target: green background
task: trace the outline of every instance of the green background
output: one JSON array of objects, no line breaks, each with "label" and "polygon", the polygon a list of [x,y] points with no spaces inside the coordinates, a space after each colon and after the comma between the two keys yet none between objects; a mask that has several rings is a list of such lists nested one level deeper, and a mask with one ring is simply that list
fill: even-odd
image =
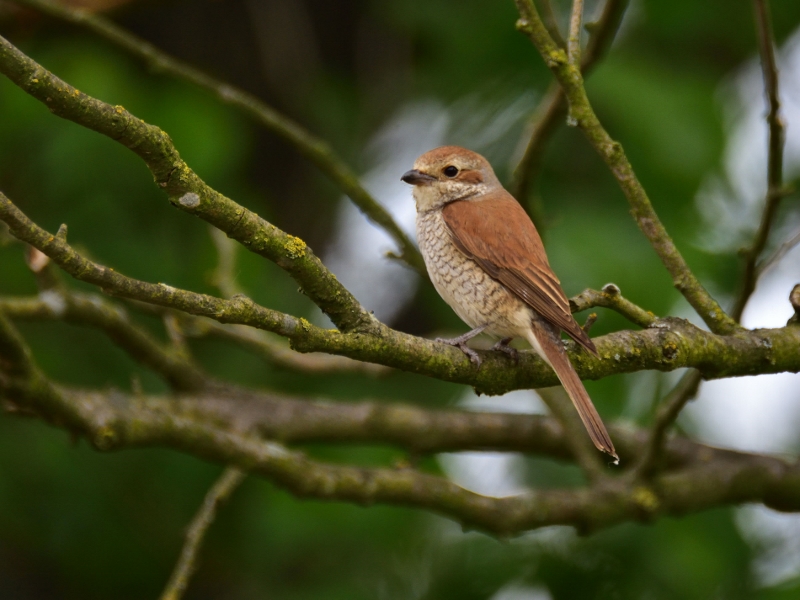
[{"label": "green background", "polygon": [[[756,553],[738,531],[731,508],[643,525],[621,525],[583,539],[564,527],[502,541],[459,529],[444,519],[422,511],[297,500],[260,479],[246,480],[213,526],[187,598],[378,599],[485,599],[509,584],[539,588],[554,598],[796,598],[800,579],[775,588],[758,588],[749,566]],[[514,30],[516,14],[512,1],[469,0],[251,2],[196,0],[132,3],[110,14],[116,21],[165,50],[258,95],[327,140],[359,172],[371,165],[366,147],[376,132],[405,106],[430,99],[447,108],[465,97],[487,98],[486,103],[543,93],[552,79],[528,40]],[[0,415],[0,598],[153,598],[161,591],[179,551],[184,528],[222,467],[158,448],[102,454],[43,422]],[[588,92],[602,121],[624,147],[665,224],[699,278],[725,300],[734,295],[740,265],[735,254],[713,254],[701,248],[703,225],[694,198],[706,176],[721,170],[726,138],[719,88],[756,54],[752,4],[725,0],[650,0],[634,3],[617,44],[588,80]],[[91,257],[130,276],[216,294],[210,279],[216,256],[205,224],[171,208],[140,160],[115,142],[57,118],[6,80],[0,78],[0,188],[38,223],[51,231],[68,222],[70,241]],[[285,143],[203,91],[148,70],[130,56],[80,30],[35,15],[5,10],[0,18],[0,32],[40,63],[84,92],[128,110],[167,131],[190,166],[212,186],[320,250],[330,241],[341,193]],[[578,131],[562,126],[547,148],[542,175],[535,186],[543,201],[548,252],[569,294],[614,280],[631,300],[662,316],[679,301],[667,274],[632,220],[616,183]],[[464,391],[458,386],[400,373],[376,380],[350,375],[307,376],[271,366],[229,344],[200,339],[191,345],[199,361],[216,376],[305,397],[415,402],[431,406],[452,406]],[[58,323],[21,323],[20,328],[46,373],[63,384],[130,390],[134,379],[148,392],[166,391],[160,380],[137,365],[99,333]],[[239,253],[239,282],[256,302],[311,318],[312,306],[280,270],[249,253]],[[418,335],[464,327],[426,283],[394,325]],[[32,295],[37,291],[19,244],[0,246],[0,295]],[[308,451],[326,460],[390,465],[404,456],[394,449],[310,447]],[[622,413],[628,401],[629,379],[614,377],[587,386],[606,419]],[[530,478],[550,487],[575,481],[575,471],[550,461],[529,460]],[[800,3],[793,0],[771,2],[779,45],[800,24]],[[507,182],[512,165],[496,161],[513,153],[522,132],[515,128],[485,151]],[[628,326],[620,318],[603,311],[592,335]],[[139,321],[162,336],[157,320],[137,315]]]}]

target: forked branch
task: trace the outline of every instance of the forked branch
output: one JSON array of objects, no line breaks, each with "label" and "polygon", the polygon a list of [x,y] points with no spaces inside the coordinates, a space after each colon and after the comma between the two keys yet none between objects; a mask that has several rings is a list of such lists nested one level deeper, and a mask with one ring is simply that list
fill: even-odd
[{"label": "forked branch", "polygon": [[[530,131],[526,132],[525,151],[514,171],[514,176],[510,191],[519,201],[524,202],[529,195],[530,187],[538,169],[546,143],[567,115],[566,99],[562,88],[557,82],[553,82],[533,113]],[[612,44],[628,5],[628,0],[607,0],[600,15],[596,21],[585,24],[590,34],[581,62],[581,69],[585,77],[591,72],[598,60],[602,58]],[[541,226],[541,215],[533,214],[537,226]],[[547,25],[547,18],[545,13],[544,18]]]},{"label": "forked branch", "polygon": [[106,18],[50,0],[13,0],[18,4],[32,8],[54,18],[80,26],[144,61],[154,69],[191,83],[212,93],[221,101],[235,107],[287,142],[308,159],[337,185],[370,220],[385,231],[399,247],[398,257],[423,276],[427,276],[421,256],[415,245],[395,222],[386,210],[361,184],[357,176],[332,149],[328,143],[312,134],[300,125],[251,94],[215,78],[184,62],[171,56],[147,42],[135,36]]},{"label": "forked branch", "polygon": [[731,314],[734,319],[739,321],[749,298],[754,291],[759,273],[757,263],[767,244],[777,213],[780,202],[788,192],[783,186],[783,171],[785,136],[785,125],[780,111],[779,80],[778,68],[775,56],[775,46],[770,13],[767,0],[754,0],[756,26],[765,92],[768,108],[766,118],[768,126],[767,187],[764,209],[752,245],[742,252],[745,262],[740,292],[736,300]]},{"label": "forked branch", "polygon": [[690,269],[661,222],[627,158],[621,145],[610,137],[595,114],[586,94],[580,69],[570,64],[564,51],[558,47],[548,33],[532,0],[515,0],[521,17],[517,27],[530,38],[562,87],[569,103],[570,113],[591,144],[607,164],[629,202],[632,215],[672,277],[673,283],[707,324],[712,331],[722,334],[730,334],[738,329],[737,323],[723,311],[719,305],[704,288]]}]

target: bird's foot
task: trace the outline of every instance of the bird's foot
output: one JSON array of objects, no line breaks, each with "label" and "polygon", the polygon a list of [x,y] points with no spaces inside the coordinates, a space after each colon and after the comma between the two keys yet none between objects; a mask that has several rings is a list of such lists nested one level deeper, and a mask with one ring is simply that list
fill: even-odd
[{"label": "bird's foot", "polygon": [[516,365],[519,361],[519,354],[518,350],[508,345],[514,339],[510,337],[502,339],[495,344],[491,349],[507,354],[513,360]]},{"label": "bird's foot", "polygon": [[471,362],[477,366],[480,366],[482,361],[477,352],[466,345],[468,341],[482,332],[488,325],[484,325],[455,338],[446,339],[444,338],[435,338],[436,342],[447,344],[458,348],[468,357]]}]

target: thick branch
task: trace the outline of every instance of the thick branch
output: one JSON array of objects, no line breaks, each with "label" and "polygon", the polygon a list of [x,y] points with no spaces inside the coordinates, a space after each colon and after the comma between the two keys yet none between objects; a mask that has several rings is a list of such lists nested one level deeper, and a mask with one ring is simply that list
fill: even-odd
[{"label": "thick branch", "polygon": [[[627,520],[649,520],[661,515],[683,514],[725,504],[758,501],[782,510],[800,510],[800,468],[777,459],[704,448],[690,461],[653,479],[649,486],[633,483],[628,478],[606,479],[589,489],[544,491],[505,498],[489,498],[467,491],[444,479],[413,470],[367,469],[326,464],[307,459],[304,455],[255,436],[252,421],[244,430],[232,431],[218,419],[180,414],[181,402],[161,403],[161,408],[154,408],[152,399],[110,392],[99,394],[43,385],[33,368],[13,379],[0,377],[0,396],[38,412],[44,409],[55,423],[67,423],[72,431],[83,433],[100,451],[133,446],[167,446],[211,460],[230,464],[261,475],[301,497],[369,504],[377,502],[432,510],[472,527],[499,535],[509,535],[546,525],[571,524],[586,532]],[[519,415],[505,415],[512,423],[521,420]],[[192,401],[194,412],[203,406],[201,402]],[[504,416],[474,415],[478,418]]]},{"label": "thick branch", "polygon": [[[231,432],[212,420],[173,415],[167,410],[148,410],[135,404],[127,405],[123,396],[114,393],[113,402],[103,394],[58,389],[58,399],[80,419],[80,429],[100,451],[133,446],[166,446],[217,462],[233,465],[268,479],[300,497],[353,502],[365,506],[376,502],[432,510],[469,526],[498,535],[513,535],[529,529],[556,524],[573,525],[586,532],[628,520],[649,520],[662,515],[678,515],[727,504],[756,501],[781,510],[800,511],[800,467],[777,459],[701,447],[683,467],[658,476],[647,486],[632,484],[625,478],[607,479],[590,489],[540,491],[507,498],[489,498],[467,491],[444,479],[410,469],[368,469],[327,464],[310,460],[302,454],[246,432]],[[17,389],[14,400],[39,405],[35,390]],[[507,423],[519,420],[521,415],[504,415]]]},{"label": "thick branch", "polygon": [[742,288],[732,310],[732,317],[739,321],[749,298],[755,289],[758,275],[757,263],[767,243],[777,212],[781,200],[787,193],[783,186],[783,159],[785,140],[785,127],[780,111],[778,72],[775,54],[771,19],[767,0],[754,0],[759,47],[765,92],[768,108],[766,119],[769,131],[767,170],[767,191],[765,205],[757,232],[751,246],[743,252],[745,262],[742,280]]},{"label": "thick branch", "polygon": [[301,286],[303,290],[333,321],[342,330],[369,329],[375,320],[299,238],[288,234],[211,188],[191,170],[181,158],[167,134],[157,127],[145,123],[128,112],[121,106],[114,107],[82,93],[43,68],[0,36],[0,71],[22,89],[43,103],[55,114],[110,137],[129,148],[144,160],[159,186],[165,189],[173,205],[199,217],[238,241],[253,252],[271,260],[290,274]]},{"label": "thick branch", "polygon": [[384,230],[393,239],[400,249],[399,257],[423,276],[427,276],[421,256],[415,245],[395,222],[383,206],[374,199],[360,183],[358,177],[335,153],[328,143],[312,134],[253,95],[208,75],[186,63],[169,55],[147,42],[133,35],[102,16],[47,0],[14,0],[19,4],[33,8],[52,17],[83,27],[144,61],[155,70],[166,73],[210,91],[222,101],[239,109],[269,130],[283,139],[313,163],[341,189],[371,221]]},{"label": "thick branch", "polygon": [[632,215],[672,277],[674,285],[686,298],[712,330],[717,333],[730,333],[738,329],[738,325],[722,310],[718,304],[702,286],[690,269],[659,219],[644,189],[638,180],[620,144],[612,139],[602,126],[592,108],[585,91],[580,70],[568,62],[566,54],[552,41],[531,0],[515,0],[521,16],[517,27],[528,35],[563,88],[569,103],[571,114],[590,142],[606,163],[617,180],[631,207]]},{"label": "thick branch", "polygon": [[[260,306],[244,297],[225,300],[164,285],[138,281],[85,259],[60,237],[51,235],[31,221],[0,192],[0,221],[6,222],[12,235],[36,247],[74,277],[100,287],[106,292],[214,319],[220,322],[242,324],[274,332],[290,339],[293,348],[302,352],[320,351],[384,365],[449,381],[469,384],[481,393],[498,394],[513,390],[555,385],[557,380],[552,370],[531,352],[522,352],[517,368],[511,368],[507,357],[491,351],[481,352],[483,363],[478,368],[456,348],[396,331],[376,322],[369,333],[344,333],[314,326],[304,320]],[[681,319],[664,318],[642,331],[621,331],[595,339],[599,354],[595,357],[581,352],[572,352],[571,359],[582,378],[599,379],[609,375],[648,369],[671,370],[684,367],[695,367],[707,378],[736,376],[800,370],[800,328],[791,325],[784,328],[749,331],[738,329],[734,335],[721,336],[702,330]]]}]

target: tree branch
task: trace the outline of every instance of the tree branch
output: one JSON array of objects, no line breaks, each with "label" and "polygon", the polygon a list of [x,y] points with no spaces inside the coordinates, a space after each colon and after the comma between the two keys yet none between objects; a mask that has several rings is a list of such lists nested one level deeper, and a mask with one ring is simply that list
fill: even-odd
[{"label": "tree branch", "polygon": [[611,309],[617,312],[634,324],[644,328],[652,327],[659,320],[654,314],[641,308],[622,296],[619,288],[613,282],[604,286],[601,292],[590,289],[586,289],[578,295],[570,299],[570,307],[573,313],[596,307],[603,307]]},{"label": "tree branch", "polygon": [[[370,504],[375,502],[429,509],[472,527],[503,536],[553,524],[570,524],[586,532],[627,520],[650,520],[658,516],[679,514],[731,503],[758,501],[777,509],[800,511],[800,467],[777,459],[702,447],[680,465],[654,478],[647,487],[624,478],[605,479],[590,489],[542,491],[504,498],[489,498],[467,491],[441,478],[412,470],[369,469],[326,464],[310,460],[300,453],[254,436],[253,421],[236,431],[226,427],[223,420],[202,414],[204,403],[191,399],[191,413],[182,412],[181,401],[164,402],[136,395],[127,397],[117,392],[95,393],[56,387],[42,379],[33,367],[19,371],[15,378],[0,377],[0,396],[38,412],[44,409],[51,420],[83,434],[101,451],[126,447],[165,446],[257,473],[298,496]],[[6,322],[0,322],[0,343],[12,345],[25,354],[24,344]],[[464,415],[459,419],[503,419],[512,424],[531,418],[517,415]],[[395,423],[408,427],[408,415],[401,413]],[[268,415],[280,415],[278,411],[257,402]],[[676,440],[676,445],[692,446],[691,442]],[[233,391],[237,399],[247,398],[238,391]],[[214,403],[220,403],[220,393],[214,394]],[[242,411],[230,411],[242,418]],[[561,445],[567,446],[562,434]]]},{"label": "tree branch", "polygon": [[662,456],[667,429],[673,424],[688,401],[696,397],[702,378],[699,372],[695,370],[689,370],[680,380],[660,404],[657,410],[654,424],[650,432],[650,436],[641,458],[635,470],[636,477],[645,478],[650,477],[658,467]]},{"label": "tree branch", "polygon": [[[586,533],[627,520],[650,520],[663,515],[678,515],[727,504],[757,501],[784,511],[800,511],[800,466],[779,459],[715,449],[676,439],[670,446],[696,448],[685,454],[683,464],[656,477],[647,486],[630,482],[628,478],[609,478],[589,489],[545,490],[503,498],[491,498],[472,493],[444,479],[410,469],[365,468],[327,464],[314,461],[279,444],[263,440],[246,431],[233,432],[216,419],[195,418],[179,412],[180,404],[156,408],[148,398],[126,397],[116,392],[97,393],[59,388],[55,391],[61,407],[80,419],[75,425],[98,449],[106,451],[126,447],[165,446],[216,462],[233,465],[264,477],[299,497],[352,502],[366,506],[376,502],[427,509],[444,515],[467,526],[503,536],[553,524],[572,525]],[[16,390],[14,401],[41,406],[38,389],[22,386]],[[523,415],[464,415],[460,419],[502,419],[513,428]],[[0,394],[8,394],[4,380],[0,380]]]},{"label": "tree branch", "polygon": [[571,65],[577,67],[580,65],[581,53],[581,34],[584,4],[583,0],[573,0],[573,4],[570,18],[569,33],[567,49],[568,53],[568,60]]},{"label": "tree branch", "polygon": [[18,4],[32,8],[49,16],[84,28],[144,61],[154,70],[168,74],[209,91],[223,102],[235,107],[290,144],[335,183],[353,202],[369,220],[385,231],[399,247],[398,257],[423,276],[428,276],[419,251],[386,210],[360,183],[358,177],[335,153],[328,143],[312,134],[253,95],[208,75],[188,64],[167,54],[149,43],[133,35],[104,17],[48,0],[12,0]]},{"label": "tree branch", "polygon": [[206,532],[215,519],[217,511],[228,499],[246,478],[246,474],[235,468],[228,466],[207,493],[197,513],[190,524],[186,534],[186,539],[179,558],[160,600],[177,600],[181,599],[197,566],[197,560]]},{"label": "tree branch", "polygon": [[567,46],[566,42],[561,34],[557,18],[551,2],[550,0],[538,0],[543,14],[543,20],[548,31],[552,37],[560,47],[565,48]]},{"label": "tree branch", "polygon": [[[521,202],[528,197],[531,184],[539,168],[545,145],[567,114],[566,100],[561,86],[555,81],[549,88],[534,112],[531,130],[524,133],[527,140],[524,154],[514,171],[514,179],[511,186],[512,194]],[[613,41],[628,5],[628,0],[607,0],[600,16],[596,21],[585,25],[591,34],[583,54],[581,69],[585,76],[589,74],[598,61],[607,51]],[[541,215],[534,214],[536,224],[541,226]],[[546,13],[544,19],[547,24]],[[563,42],[558,45],[564,47]]]},{"label": "tree branch", "polygon": [[783,186],[783,159],[785,140],[785,127],[780,111],[779,82],[771,20],[767,0],[754,0],[755,15],[765,92],[768,108],[766,119],[769,131],[767,170],[767,191],[765,205],[757,232],[751,246],[743,251],[745,262],[741,288],[731,313],[734,320],[739,321],[749,298],[755,289],[758,275],[757,262],[765,248],[773,225],[781,199],[788,193]]},{"label": "tree branch", "polygon": [[561,85],[568,100],[571,113],[591,144],[604,160],[617,180],[631,207],[632,215],[672,277],[674,285],[687,299],[713,332],[725,334],[732,333],[739,328],[738,324],[726,314],[700,283],[690,269],[659,219],[644,189],[638,180],[620,144],[612,139],[602,126],[594,112],[586,94],[580,69],[568,63],[566,54],[555,43],[549,35],[531,0],[515,0],[521,17],[517,24],[518,28],[530,38]]},{"label": "tree branch", "polygon": [[119,106],[114,107],[82,93],[43,68],[0,36],[0,72],[29,94],[43,103],[55,114],[107,136],[129,148],[144,160],[159,186],[167,192],[173,205],[204,220],[238,241],[251,251],[272,261],[289,273],[300,285],[304,292],[342,331],[370,329],[376,321],[300,239],[285,232],[211,188],[191,170],[181,158],[167,134],[157,127],[145,123]]},{"label": "tree branch", "polygon": [[[510,368],[507,357],[496,352],[483,351],[481,367],[476,366],[456,348],[396,331],[377,322],[368,333],[327,330],[292,316],[257,305],[250,299],[241,297],[225,300],[168,286],[138,281],[85,259],[60,237],[51,235],[31,221],[0,192],[0,221],[6,222],[12,235],[36,247],[72,276],[97,286],[109,293],[179,310],[190,314],[209,317],[222,323],[238,323],[277,333],[290,339],[293,348],[301,352],[327,352],[473,386],[480,393],[499,394],[516,389],[527,389],[554,385],[558,382],[552,370],[532,352],[522,352],[517,368]],[[610,375],[648,369],[669,370],[686,367],[698,368],[705,378],[724,377],[800,370],[800,327],[747,331],[740,328],[734,335],[720,336],[700,329],[681,319],[663,318],[644,331],[621,331],[595,339],[599,357],[578,351],[571,352],[572,363],[583,378],[599,379]]]},{"label": "tree branch", "polygon": [[779,246],[771,255],[758,265],[756,273],[756,279],[768,271],[775,265],[782,260],[784,256],[800,243],[800,231],[798,231]]},{"label": "tree branch", "polygon": [[[316,353],[308,354],[301,354],[292,351],[289,347],[270,338],[266,332],[238,325],[224,325],[206,319],[201,320],[182,313],[168,312],[173,315],[180,315],[181,324],[188,326],[186,333],[194,337],[211,334],[217,337],[231,341],[263,358],[266,362],[294,370],[317,373],[328,373],[340,371],[361,372],[368,374],[375,374],[387,371],[383,367],[342,357]],[[212,226],[208,228],[217,251],[218,263],[212,277],[214,285],[218,288],[224,297],[230,298],[245,292],[236,279],[236,255],[239,245]]]},{"label": "tree branch", "polygon": [[196,391],[207,387],[208,378],[190,359],[178,352],[165,346],[156,340],[143,328],[133,323],[123,309],[94,294],[86,294],[62,289],[47,290],[35,298],[0,298],[0,309],[13,319],[36,320],[61,320],[68,323],[96,328],[104,331],[113,342],[131,356],[133,360],[148,367],[163,377],[172,388],[179,391]]}]

